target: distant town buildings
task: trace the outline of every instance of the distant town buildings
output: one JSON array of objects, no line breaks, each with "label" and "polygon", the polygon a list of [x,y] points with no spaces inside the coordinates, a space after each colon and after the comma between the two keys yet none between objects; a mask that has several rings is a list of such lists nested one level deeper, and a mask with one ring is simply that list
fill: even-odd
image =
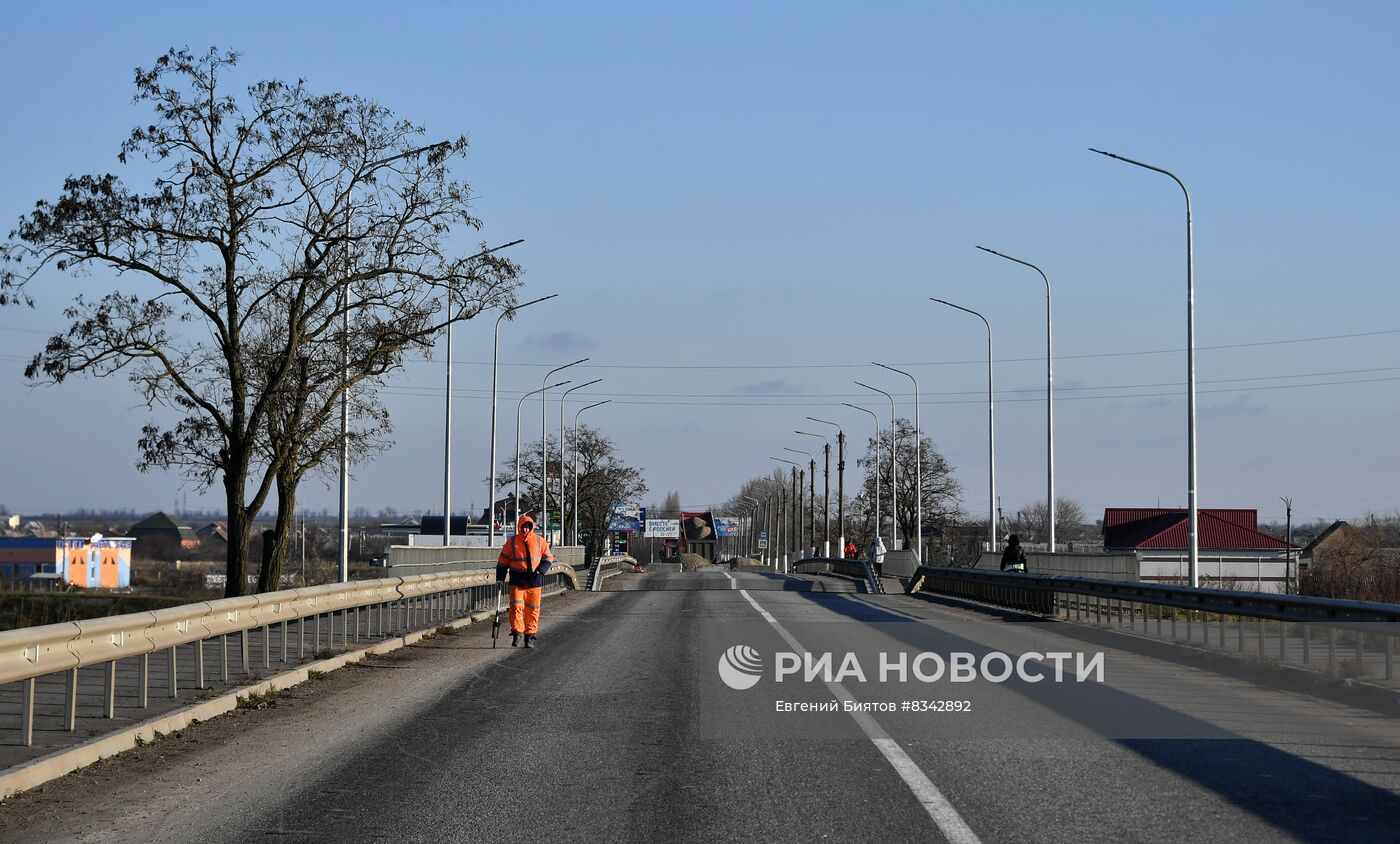
[{"label": "distant town buildings", "polygon": [[130,586],[133,539],[129,537],[106,538],[96,536],[91,538],[69,537],[0,537],[0,576],[6,580],[40,588],[71,586],[87,588],[125,588]]}]

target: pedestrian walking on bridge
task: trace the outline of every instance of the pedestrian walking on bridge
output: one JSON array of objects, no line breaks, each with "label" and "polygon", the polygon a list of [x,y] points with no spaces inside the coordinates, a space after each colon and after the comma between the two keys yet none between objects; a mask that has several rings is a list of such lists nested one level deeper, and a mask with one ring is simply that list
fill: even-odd
[{"label": "pedestrian walking on bridge", "polygon": [[503,543],[496,570],[496,581],[509,581],[509,617],[512,633],[512,648],[522,641],[525,648],[537,647],[537,635],[544,578],[554,562],[548,541],[534,531],[535,523],[530,515],[519,518],[517,533]]},{"label": "pedestrian walking on bridge", "polygon": [[1001,561],[1001,570],[1019,573],[1027,573],[1027,557],[1021,546],[1019,536],[1011,533],[1008,543],[1004,549]]}]

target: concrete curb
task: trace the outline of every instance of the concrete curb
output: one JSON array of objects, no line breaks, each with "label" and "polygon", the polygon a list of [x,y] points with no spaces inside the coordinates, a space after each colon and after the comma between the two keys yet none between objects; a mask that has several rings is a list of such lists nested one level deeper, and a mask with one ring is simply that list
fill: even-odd
[{"label": "concrete curb", "polygon": [[[148,743],[156,741],[156,733],[169,734],[237,709],[239,698],[292,687],[308,680],[311,672],[327,673],[361,661],[372,655],[381,655],[418,643],[437,627],[405,634],[359,649],[314,662],[247,686],[235,689],[208,700],[198,702],[126,728],[21,764],[0,773],[0,801],[4,799],[138,746],[138,741]],[[495,610],[485,610],[437,626],[458,629],[493,618]]]}]

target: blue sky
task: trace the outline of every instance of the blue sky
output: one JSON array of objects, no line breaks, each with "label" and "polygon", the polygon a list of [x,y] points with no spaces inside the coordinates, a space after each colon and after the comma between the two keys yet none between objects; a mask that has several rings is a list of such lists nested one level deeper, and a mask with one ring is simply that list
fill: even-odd
[{"label": "blue sky", "polygon": [[[474,148],[462,168],[491,243],[522,237],[527,296],[562,294],[525,314],[503,334],[503,395],[535,388],[547,367],[587,354],[605,383],[573,395],[615,398],[591,416],[647,474],[655,499],[676,488],[687,503],[721,502],[784,447],[806,448],[790,431],[824,413],[863,437],[870,419],[838,403],[859,400],[856,377],[904,394],[906,385],[863,364],[875,358],[912,366],[922,381],[924,426],[956,467],[970,513],[985,512],[985,349],[980,322],[926,301],[936,295],[985,312],[997,333],[998,485],[1008,511],[1044,495],[1044,400],[1044,371],[1044,290],[1032,272],[974,250],[979,243],[1040,263],[1056,284],[1057,488],[1094,513],[1113,505],[1185,505],[1185,284],[1181,194],[1168,179],[1087,153],[1095,145],[1169,168],[1186,180],[1195,200],[1201,505],[1258,507],[1265,519],[1281,515],[1280,495],[1292,495],[1302,519],[1400,508],[1400,451],[1392,445],[1400,374],[1397,141],[1395,8],[1387,4],[1206,3],[948,4],[489,4],[243,4],[237,13],[189,4],[34,4],[6,12],[6,132],[0,135],[0,215],[12,220],[74,173],[115,170],[119,140],[147,115],[131,105],[131,71],[173,45],[240,49],[245,79],[289,77],[374,98],[444,137],[468,133]],[[135,441],[146,413],[124,381],[77,380],[56,388],[28,388],[19,372],[74,293],[105,281],[51,276],[36,288],[38,310],[0,310],[0,400],[7,408],[7,447],[0,451],[0,502],[20,510],[170,506],[180,479],[134,472]],[[440,505],[441,364],[414,361],[388,392],[399,445],[357,477],[353,504],[416,511]],[[489,367],[490,322],[458,331],[456,504],[485,506]],[[511,451],[514,398],[502,402],[502,451]],[[334,493],[314,485],[302,493],[311,508],[333,507]]]}]

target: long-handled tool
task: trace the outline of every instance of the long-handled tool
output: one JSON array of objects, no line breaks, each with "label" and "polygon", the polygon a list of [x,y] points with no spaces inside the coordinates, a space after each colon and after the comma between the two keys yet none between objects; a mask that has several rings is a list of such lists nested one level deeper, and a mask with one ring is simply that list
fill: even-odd
[{"label": "long-handled tool", "polygon": [[495,614],[493,619],[492,630],[492,637],[493,647],[494,649],[497,645],[501,621],[503,582],[498,582],[497,587]]}]

